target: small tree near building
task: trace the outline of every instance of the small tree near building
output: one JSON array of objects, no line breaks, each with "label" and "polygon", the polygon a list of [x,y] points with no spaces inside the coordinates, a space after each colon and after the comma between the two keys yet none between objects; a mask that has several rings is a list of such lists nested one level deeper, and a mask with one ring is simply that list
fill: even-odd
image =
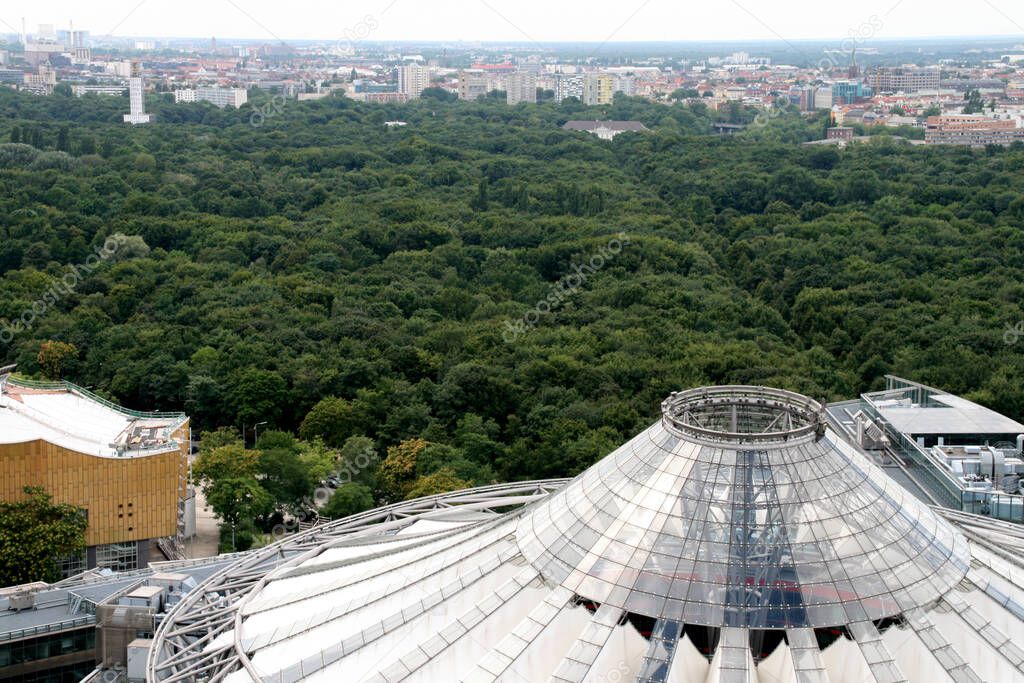
[{"label": "small tree near building", "polygon": [[39,581],[52,582],[61,579],[58,562],[62,558],[79,557],[84,553],[87,522],[81,511],[73,505],[53,503],[51,497],[40,487],[24,487],[26,499],[19,501],[0,501],[0,587]]}]

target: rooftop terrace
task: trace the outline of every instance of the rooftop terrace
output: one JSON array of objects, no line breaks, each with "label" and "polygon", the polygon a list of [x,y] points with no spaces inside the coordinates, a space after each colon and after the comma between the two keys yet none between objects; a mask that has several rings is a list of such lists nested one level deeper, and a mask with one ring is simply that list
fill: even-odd
[{"label": "rooftop terrace", "polygon": [[13,444],[42,440],[76,452],[103,457],[132,457],[163,452],[180,448],[173,435],[188,419],[183,413],[144,413],[125,409],[69,382],[37,382],[6,375],[0,377],[0,444]]}]

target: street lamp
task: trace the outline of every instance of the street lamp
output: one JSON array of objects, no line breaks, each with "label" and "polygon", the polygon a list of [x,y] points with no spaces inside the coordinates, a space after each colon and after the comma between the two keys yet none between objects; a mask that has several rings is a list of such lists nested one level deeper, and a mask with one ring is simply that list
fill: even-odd
[{"label": "street lamp", "polygon": [[264,422],[260,422],[254,425],[254,449],[258,442],[258,430],[259,426],[269,424],[265,420]]}]

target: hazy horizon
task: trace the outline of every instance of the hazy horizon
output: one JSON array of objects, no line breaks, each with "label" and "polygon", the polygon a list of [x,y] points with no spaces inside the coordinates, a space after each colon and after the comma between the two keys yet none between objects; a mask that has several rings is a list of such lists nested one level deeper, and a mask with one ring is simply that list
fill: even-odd
[{"label": "hazy horizon", "polygon": [[233,0],[202,3],[192,0],[170,3],[147,0],[126,5],[92,6],[86,14],[81,4],[67,0],[48,0],[0,10],[0,31],[20,33],[23,17],[29,34],[34,34],[39,24],[51,24],[60,30],[72,24],[97,36],[185,39],[215,36],[224,40],[260,40],[322,42],[362,40],[368,42],[557,44],[574,43],[725,43],[839,41],[855,38],[862,44],[900,40],[1024,39],[1024,10],[1001,0],[981,0],[966,13],[956,5],[918,0],[889,0],[865,3],[855,8],[834,7],[812,0],[781,0],[769,6],[731,0],[712,6],[682,7],[667,0],[651,0],[607,6],[576,0],[555,4],[524,0],[510,5],[487,0],[441,0],[417,4],[409,0],[382,0],[357,7],[341,7],[319,0],[283,4],[259,0],[243,3]]}]

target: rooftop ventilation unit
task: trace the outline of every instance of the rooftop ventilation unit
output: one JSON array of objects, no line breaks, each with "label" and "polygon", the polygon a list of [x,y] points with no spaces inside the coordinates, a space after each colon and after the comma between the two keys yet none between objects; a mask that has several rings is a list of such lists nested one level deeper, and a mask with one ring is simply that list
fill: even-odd
[{"label": "rooftop ventilation unit", "polygon": [[9,599],[9,606],[11,610],[17,612],[34,609],[35,603],[35,593],[32,591],[23,591],[12,594]]}]

